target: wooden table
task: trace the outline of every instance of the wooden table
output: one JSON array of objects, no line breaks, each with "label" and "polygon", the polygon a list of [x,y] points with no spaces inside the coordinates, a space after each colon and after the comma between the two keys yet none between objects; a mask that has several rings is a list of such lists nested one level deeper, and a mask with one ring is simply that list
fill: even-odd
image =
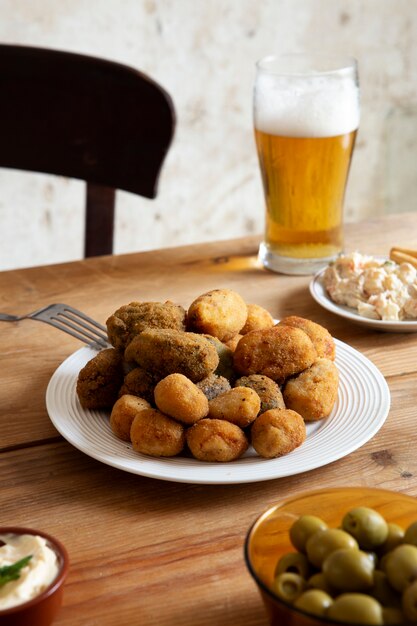
[{"label": "wooden table", "polygon": [[[71,569],[57,626],[123,626],[222,625],[259,626],[267,624],[260,598],[244,564],[242,546],[247,529],[259,513],[282,497],[322,486],[353,485],[379,486],[417,496],[417,457],[415,451],[417,428],[417,334],[394,334],[373,332],[350,324],[323,310],[312,300],[307,288],[309,277],[287,277],[262,270],[256,262],[257,238],[245,239],[128,255],[98,258],[77,262],[0,273],[0,311],[24,313],[53,302],[67,302],[103,322],[119,306],[134,300],[168,300],[187,306],[198,295],[212,288],[226,287],[236,289],[247,301],[262,304],[277,318],[291,313],[310,318],[326,326],[335,337],[350,344],[371,359],[386,377],[393,399],[387,422],[372,440],[352,454],[325,467],[292,477],[251,484],[210,486],[159,481],[116,470],[81,453],[60,437],[49,420],[45,407],[45,394],[48,381],[59,363],[81,346],[80,342],[44,324],[32,321],[0,325],[0,396],[1,400],[0,473],[0,508],[2,525],[25,525],[47,531],[61,539],[70,553]],[[409,214],[347,226],[347,250],[359,249],[374,254],[387,254],[391,245],[408,243],[417,230],[417,216]]]}]

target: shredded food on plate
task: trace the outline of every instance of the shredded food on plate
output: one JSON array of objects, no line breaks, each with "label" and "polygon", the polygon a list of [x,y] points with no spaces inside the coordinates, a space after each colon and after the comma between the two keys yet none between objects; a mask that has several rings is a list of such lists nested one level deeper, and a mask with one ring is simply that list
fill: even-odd
[{"label": "shredded food on plate", "polygon": [[334,262],[327,267],[324,273],[324,285],[328,294],[334,302],[356,309],[361,316],[371,319],[390,321],[412,320],[417,318],[417,270],[409,263],[397,263],[390,260],[380,260],[372,256],[364,255],[357,251],[347,255],[342,255]]}]

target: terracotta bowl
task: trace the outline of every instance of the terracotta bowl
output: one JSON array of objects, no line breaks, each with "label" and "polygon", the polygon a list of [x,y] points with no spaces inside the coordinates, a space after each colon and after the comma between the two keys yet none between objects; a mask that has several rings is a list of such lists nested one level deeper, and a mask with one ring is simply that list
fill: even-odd
[{"label": "terracotta bowl", "polygon": [[380,489],[355,487],[316,490],[287,499],[271,507],[258,518],[248,532],[245,543],[245,559],[247,567],[257,586],[265,606],[271,626],[341,626],[342,622],[334,622],[329,619],[314,617],[296,609],[278,598],[271,589],[276,563],[282,555],[295,550],[289,539],[289,530],[294,521],[301,515],[310,514],[320,517],[331,527],[339,527],[345,512],[356,506],[365,506],[373,508],[381,513],[388,522],[396,523],[405,529],[413,522],[417,520],[417,499],[398,493]]},{"label": "terracotta bowl", "polygon": [[45,532],[27,528],[19,527],[0,527],[0,534],[10,533],[17,534],[25,534],[38,535],[43,537],[47,540],[49,547],[55,551],[58,556],[59,570],[57,576],[49,586],[41,594],[26,602],[11,608],[0,610],[0,626],[50,626],[53,622],[62,602],[64,582],[68,573],[69,565],[69,559],[67,551],[60,541]]}]

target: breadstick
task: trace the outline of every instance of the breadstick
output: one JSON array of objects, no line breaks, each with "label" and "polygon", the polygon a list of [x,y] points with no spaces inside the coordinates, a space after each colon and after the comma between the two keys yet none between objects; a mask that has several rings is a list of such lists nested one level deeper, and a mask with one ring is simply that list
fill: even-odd
[{"label": "breadstick", "polygon": [[398,252],[404,254],[406,254],[412,257],[416,257],[417,259],[417,249],[409,249],[395,246],[397,247],[391,247],[391,252]]},{"label": "breadstick", "polygon": [[417,257],[414,257],[408,254],[406,254],[402,252],[391,250],[390,253],[390,259],[395,262],[399,264],[404,263],[408,263],[413,266],[417,269]]}]

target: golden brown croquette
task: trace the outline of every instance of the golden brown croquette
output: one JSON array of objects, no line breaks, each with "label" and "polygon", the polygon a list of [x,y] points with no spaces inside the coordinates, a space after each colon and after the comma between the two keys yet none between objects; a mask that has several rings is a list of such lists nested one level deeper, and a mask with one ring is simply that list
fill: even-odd
[{"label": "golden brown croquette", "polygon": [[236,425],[223,420],[205,418],[195,423],[192,427],[187,430],[186,435],[187,444],[193,456],[198,460],[210,462],[230,462],[240,457],[248,449],[248,441],[243,430]]},{"label": "golden brown croquette", "polygon": [[248,387],[236,387],[218,396],[209,402],[209,417],[215,419],[222,419],[233,423],[243,428],[247,427],[250,423],[254,421],[258,414],[260,409],[260,398],[256,392]]},{"label": "golden brown croquette", "polygon": [[267,376],[281,384],[289,377],[302,371],[311,365],[317,357],[316,351],[308,335],[301,329],[283,325],[251,332],[243,336],[237,346],[234,356],[234,364],[237,371],[242,375],[261,374]]},{"label": "golden brown croquette", "polygon": [[185,433],[184,426],[173,419],[165,415],[158,410],[154,409],[146,409],[139,412],[135,417],[132,423],[130,434],[133,449],[140,453],[156,457],[169,457],[178,455],[183,449],[185,442]]},{"label": "golden brown croquette", "polygon": [[118,399],[113,406],[110,417],[110,427],[115,435],[122,440],[130,442],[130,430],[134,417],[142,410],[151,408],[151,405],[144,399],[133,395],[125,394]]},{"label": "golden brown croquette", "polygon": [[339,376],[337,367],[331,359],[320,358],[312,366],[294,378],[290,379],[285,385],[283,393],[285,403],[287,407],[301,414],[305,421],[315,421],[329,416],[332,410],[337,398]]},{"label": "golden brown croquette", "polygon": [[299,328],[305,332],[310,338],[314,346],[319,357],[327,358],[333,360],[335,359],[335,343],[333,338],[327,329],[311,320],[296,316],[287,316],[280,320],[279,325],[284,325]]},{"label": "golden brown croquette", "polygon": [[169,416],[185,424],[192,424],[206,416],[208,414],[209,406],[208,400],[202,391],[190,380],[181,374],[175,373],[169,375],[163,379],[156,385],[154,393],[155,402],[159,410]]},{"label": "golden brown croquette", "polygon": [[299,446],[305,441],[306,435],[306,430],[304,420],[297,412],[287,409],[271,409],[262,414],[257,417],[251,428],[251,442],[254,448],[259,455],[266,458],[275,458],[289,453]]},{"label": "golden brown croquette", "polygon": [[246,322],[247,316],[247,307],[245,302],[241,296],[235,291],[228,289],[216,289],[201,295],[193,301],[188,310],[188,314],[187,325],[188,329],[195,332],[204,333],[217,337],[221,341],[226,341],[230,339],[240,332]]}]

